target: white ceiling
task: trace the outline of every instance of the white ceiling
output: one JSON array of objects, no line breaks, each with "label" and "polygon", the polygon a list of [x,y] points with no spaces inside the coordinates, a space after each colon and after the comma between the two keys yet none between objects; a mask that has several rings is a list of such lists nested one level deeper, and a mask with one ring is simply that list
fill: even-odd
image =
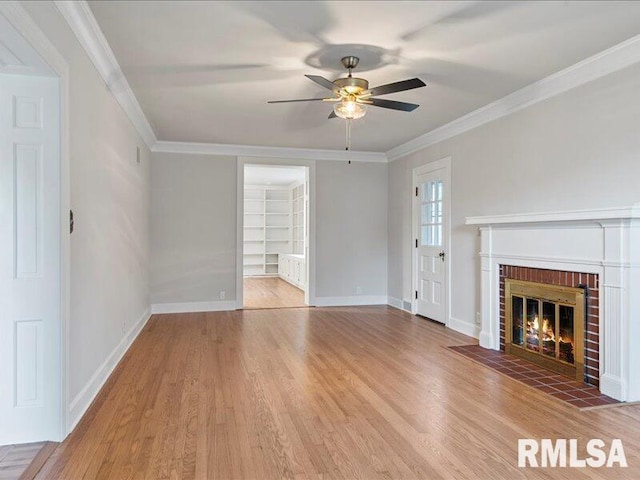
[{"label": "white ceiling", "polygon": [[293,184],[303,183],[305,179],[305,167],[285,166],[273,166],[251,165],[245,165],[244,170],[244,184],[246,185],[289,186]]},{"label": "white ceiling", "polygon": [[640,33],[640,2],[589,1],[493,2],[409,2],[382,1],[242,2],[92,1],[90,6],[159,140],[246,145],[333,149],[344,149],[344,122],[338,119],[326,120],[332,106],[322,102],[268,105],[266,100],[319,97],[327,92],[303,76],[307,74],[324,75],[332,80],[341,74],[339,57],[354,53],[362,57],[362,68],[356,71],[374,86],[417,76],[426,82],[428,87],[383,97],[422,104],[414,113],[404,113],[371,107],[366,117],[353,124],[353,150],[384,152],[551,74]]}]

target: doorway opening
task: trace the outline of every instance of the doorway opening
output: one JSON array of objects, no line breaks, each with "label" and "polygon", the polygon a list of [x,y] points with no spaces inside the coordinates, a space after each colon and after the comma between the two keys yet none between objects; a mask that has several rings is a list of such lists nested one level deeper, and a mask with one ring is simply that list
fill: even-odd
[{"label": "doorway opening", "polygon": [[304,307],[308,305],[305,299],[308,285],[309,199],[309,168],[302,166],[244,164],[243,204],[243,242],[242,246],[243,290],[243,308],[248,309]]}]

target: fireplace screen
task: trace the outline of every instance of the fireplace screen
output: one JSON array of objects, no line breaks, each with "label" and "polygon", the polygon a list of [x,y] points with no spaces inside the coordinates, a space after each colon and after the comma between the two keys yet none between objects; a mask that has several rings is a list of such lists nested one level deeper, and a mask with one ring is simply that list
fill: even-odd
[{"label": "fireplace screen", "polygon": [[584,313],[584,291],[578,288],[564,287],[506,279],[505,284],[505,352],[520,356],[563,374],[573,376],[583,382],[583,362],[582,358]]}]

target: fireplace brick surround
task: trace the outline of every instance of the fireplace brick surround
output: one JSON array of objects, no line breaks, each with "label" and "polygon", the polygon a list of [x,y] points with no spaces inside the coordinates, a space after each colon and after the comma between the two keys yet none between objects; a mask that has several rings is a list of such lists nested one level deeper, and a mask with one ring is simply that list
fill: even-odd
[{"label": "fireplace brick surround", "polygon": [[598,274],[545,269],[506,265],[499,265],[500,281],[499,287],[500,297],[500,350],[505,351],[505,279],[521,280],[559,286],[573,287],[586,286],[586,307],[585,314],[586,318],[584,348],[585,383],[599,387],[599,280]]},{"label": "fireplace brick surround", "polygon": [[561,286],[576,287],[581,283],[588,285],[589,302],[587,311],[588,321],[584,337],[588,360],[585,364],[588,383],[598,387],[603,394],[623,402],[640,401],[640,349],[637,344],[640,334],[640,221],[640,202],[631,206],[586,210],[512,214],[466,218],[466,225],[479,228],[479,263],[480,323],[479,344],[486,349],[502,350],[504,342],[504,279],[515,275],[514,281],[547,282]]}]

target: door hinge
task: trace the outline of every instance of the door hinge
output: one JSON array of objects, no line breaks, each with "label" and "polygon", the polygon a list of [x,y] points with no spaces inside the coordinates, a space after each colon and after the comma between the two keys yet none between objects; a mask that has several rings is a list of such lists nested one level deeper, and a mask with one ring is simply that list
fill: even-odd
[{"label": "door hinge", "polygon": [[74,230],[74,215],[72,210],[70,210],[69,213],[69,233],[72,234]]},{"label": "door hinge", "polygon": [[415,196],[418,197],[419,195],[419,187],[415,187]]},{"label": "door hinge", "polygon": [[418,239],[415,239],[415,248],[418,248]]},{"label": "door hinge", "polygon": [[415,294],[415,298],[417,301],[418,297],[418,292],[416,289]]}]

